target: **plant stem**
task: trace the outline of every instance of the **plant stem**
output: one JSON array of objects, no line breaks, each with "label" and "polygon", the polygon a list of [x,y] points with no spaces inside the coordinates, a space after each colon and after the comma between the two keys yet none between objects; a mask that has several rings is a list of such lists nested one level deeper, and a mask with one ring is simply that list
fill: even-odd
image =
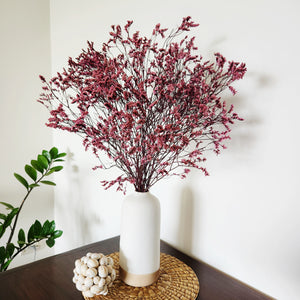
[{"label": "plant stem", "polygon": [[19,248],[15,254],[11,257],[11,260],[13,260],[19,253],[23,251],[27,248],[36,243],[42,241],[40,240],[44,240],[42,239],[44,238],[35,240],[30,243],[26,244],[27,245],[23,248]]},{"label": "plant stem", "polygon": [[[27,193],[22,202],[19,208],[19,210],[15,217],[14,223],[8,240],[7,242],[7,246],[10,243],[13,237],[16,227],[16,226],[18,219],[19,215],[24,204],[29,195],[33,189],[33,187],[32,187],[28,189]],[[48,167],[45,172],[45,173],[40,177],[41,178],[33,183],[38,184],[45,176],[51,167],[52,161],[51,161],[48,166]]]},{"label": "plant stem", "polygon": [[[27,245],[23,248],[19,248],[15,254],[10,258],[10,261],[12,261],[19,253],[23,251],[27,248],[36,243],[41,241],[43,239],[37,239],[39,240],[35,240],[30,243],[26,244]],[[7,269],[10,265],[10,263],[1,271],[2,272],[3,272],[7,270]]]},{"label": "plant stem", "polygon": [[14,223],[8,240],[7,242],[7,246],[10,243],[13,237],[15,230],[18,218],[21,210],[26,200],[31,192],[33,188],[30,188],[28,191],[21,204],[18,212],[15,217]]}]

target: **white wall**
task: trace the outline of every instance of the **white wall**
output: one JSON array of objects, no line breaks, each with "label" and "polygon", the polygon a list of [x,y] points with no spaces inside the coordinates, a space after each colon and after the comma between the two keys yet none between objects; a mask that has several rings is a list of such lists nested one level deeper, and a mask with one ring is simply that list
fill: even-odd
[{"label": "white wall", "polygon": [[[178,24],[183,16],[190,15],[202,25],[194,30],[199,48],[204,57],[210,58],[214,52],[221,51],[227,58],[247,62],[248,72],[244,80],[235,84],[239,92],[236,97],[227,99],[236,103],[236,109],[246,120],[233,128],[232,139],[228,144],[229,148],[218,157],[210,155],[207,164],[211,177],[205,177],[196,171],[185,181],[174,179],[160,182],[151,191],[161,199],[162,213],[162,239],[256,288],[279,299],[295,300],[300,298],[300,263],[299,172],[298,116],[300,107],[298,99],[300,45],[297,30],[300,25],[298,16],[300,2],[294,0],[280,1],[262,0],[248,1],[222,0],[206,1],[152,1],[122,0],[105,1],[53,0],[51,4],[51,46],[53,71],[60,71],[66,64],[68,56],[77,56],[82,48],[86,47],[86,40],[93,40],[97,46],[107,41],[111,24],[124,24],[128,18],[134,20],[136,28],[145,34],[149,34],[154,25],[159,22],[165,27],[172,27]],[[85,153],[79,137],[56,131],[54,135],[55,144],[59,145],[74,154],[67,164],[67,170],[57,178],[62,184],[56,189],[55,206],[55,219],[65,231],[64,241],[56,249],[61,251],[119,234],[120,218],[120,208],[123,195],[113,191],[104,191],[98,182],[110,174],[90,170],[97,163],[91,153]]]},{"label": "white wall", "polygon": [[[0,150],[0,159],[1,163],[0,174],[0,201],[11,202],[14,206],[19,206],[26,192],[24,187],[14,178],[13,173],[16,172],[25,175],[24,166],[42,150],[52,146],[52,132],[44,126],[47,113],[36,101],[41,90],[41,86],[38,74],[50,75],[50,38],[49,15],[49,0],[31,0],[23,1],[11,0],[1,1],[0,3],[0,109],[1,113],[0,124],[1,145]],[[54,205],[53,188],[44,186],[39,190],[33,191],[24,206],[18,222],[19,226],[27,231],[36,218],[42,221],[54,218],[53,209]],[[28,262],[32,262],[34,258],[34,252],[24,255],[19,255],[10,266],[15,266]],[[45,247],[37,252],[36,257],[38,259],[54,253],[54,250]],[[4,209],[1,204],[0,211]],[[1,244],[5,243],[3,237]]]}]

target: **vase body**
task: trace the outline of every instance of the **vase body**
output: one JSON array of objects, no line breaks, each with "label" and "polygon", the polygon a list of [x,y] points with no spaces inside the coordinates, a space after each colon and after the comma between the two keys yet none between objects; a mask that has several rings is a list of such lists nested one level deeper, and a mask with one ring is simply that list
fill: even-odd
[{"label": "vase body", "polygon": [[125,198],[122,205],[122,208],[120,242],[120,254],[119,258],[120,268],[120,278],[128,285],[139,287],[150,285],[157,280],[159,276],[160,258],[160,204],[158,199],[149,192],[135,192]]}]

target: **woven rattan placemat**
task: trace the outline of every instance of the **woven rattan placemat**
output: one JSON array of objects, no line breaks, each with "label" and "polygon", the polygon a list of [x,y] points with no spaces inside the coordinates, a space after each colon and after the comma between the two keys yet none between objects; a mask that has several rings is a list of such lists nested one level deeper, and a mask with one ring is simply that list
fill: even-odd
[{"label": "woven rattan placemat", "polygon": [[146,287],[132,287],[127,285],[120,280],[118,276],[119,258],[119,253],[116,252],[108,256],[113,257],[115,266],[114,267],[117,271],[117,277],[106,296],[100,295],[92,298],[84,297],[87,300],[132,300],[136,299],[140,300],[144,299],[159,300],[195,300],[199,291],[199,284],[197,276],[191,268],[181,261],[172,256],[162,253],[160,257],[161,261],[160,274],[158,281],[151,285]]}]

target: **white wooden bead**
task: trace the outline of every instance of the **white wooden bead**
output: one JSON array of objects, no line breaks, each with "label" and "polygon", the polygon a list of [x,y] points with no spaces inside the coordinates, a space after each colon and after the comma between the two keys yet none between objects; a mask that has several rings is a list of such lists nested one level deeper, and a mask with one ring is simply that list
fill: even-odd
[{"label": "white wooden bead", "polygon": [[81,260],[79,259],[78,258],[75,262],[75,267],[79,266],[80,264],[81,266]]},{"label": "white wooden bead", "polygon": [[105,256],[103,256],[100,260],[100,265],[107,265],[108,261],[108,258]]},{"label": "white wooden bead", "polygon": [[83,284],[85,280],[85,277],[83,275],[79,275],[77,278],[77,281],[82,284]]},{"label": "white wooden bead", "polygon": [[99,276],[95,276],[93,279],[94,284],[99,284],[101,278]]},{"label": "white wooden bead", "polygon": [[94,268],[89,268],[86,272],[86,276],[92,278],[96,276],[97,274],[97,270]]},{"label": "white wooden bead", "polygon": [[93,293],[89,290],[88,290],[84,292],[83,291],[83,296],[86,297],[94,297],[95,294]]},{"label": "white wooden bead", "polygon": [[88,288],[90,287],[88,287],[84,285],[82,285],[82,292],[84,292],[90,289]]},{"label": "white wooden bead", "polygon": [[114,268],[110,265],[108,265],[106,266],[108,270],[108,274],[111,274],[113,269]]},{"label": "white wooden bead", "polygon": [[102,254],[100,253],[93,253],[91,256],[92,260],[93,259],[99,260],[102,256]]},{"label": "white wooden bead", "polygon": [[89,288],[94,284],[93,279],[88,277],[87,278],[86,277],[83,283],[83,284]]},{"label": "white wooden bead", "polygon": [[102,278],[107,276],[108,274],[108,270],[106,266],[101,265],[98,269],[99,276],[102,277]]},{"label": "white wooden bead", "polygon": [[100,294],[105,295],[107,295],[108,291],[107,285],[106,287],[105,285],[103,291],[100,292]]},{"label": "white wooden bead", "polygon": [[80,270],[80,274],[84,276],[86,276],[86,273],[88,269],[87,265],[83,264],[82,266],[81,264]]},{"label": "white wooden bead", "polygon": [[76,286],[77,290],[82,291],[82,284],[78,282],[77,281]]},{"label": "white wooden bead", "polygon": [[99,266],[99,264],[97,260],[95,259],[90,258],[87,262],[87,266],[90,268],[94,268]]},{"label": "white wooden bead", "polygon": [[113,282],[116,278],[116,273],[115,269],[113,269],[111,275],[111,276]]},{"label": "white wooden bead", "polygon": [[101,278],[98,284],[100,288],[101,286],[102,288],[106,285],[106,281],[105,278]]},{"label": "white wooden bead", "polygon": [[87,263],[89,259],[89,257],[85,256],[83,260],[83,263],[86,264],[87,264]]},{"label": "white wooden bead", "polygon": [[74,273],[81,274],[81,265],[80,265],[76,266],[76,267],[73,271]]},{"label": "white wooden bead", "polygon": [[109,266],[110,264],[113,268],[114,263],[113,259],[110,257],[108,257],[107,259]]},{"label": "white wooden bead", "polygon": [[93,285],[90,289],[91,292],[97,295],[99,295],[102,290],[98,285]]}]

